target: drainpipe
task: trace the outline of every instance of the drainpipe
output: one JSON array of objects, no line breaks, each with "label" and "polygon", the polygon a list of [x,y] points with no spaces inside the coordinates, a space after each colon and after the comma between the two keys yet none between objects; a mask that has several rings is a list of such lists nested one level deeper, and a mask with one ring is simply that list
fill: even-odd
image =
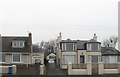
[{"label": "drainpipe", "polygon": [[28,67],[30,63],[31,65],[31,58],[30,54],[32,53],[32,35],[33,34],[29,33],[28,40],[29,51],[28,52],[28,63],[27,67]]}]

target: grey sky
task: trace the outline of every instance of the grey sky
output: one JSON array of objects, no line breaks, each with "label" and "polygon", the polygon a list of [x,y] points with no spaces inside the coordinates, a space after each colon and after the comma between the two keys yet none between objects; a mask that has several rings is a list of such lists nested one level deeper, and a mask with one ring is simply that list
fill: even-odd
[{"label": "grey sky", "polygon": [[0,33],[3,35],[27,35],[27,31],[28,31],[32,32],[33,36],[33,43],[36,43],[41,41],[44,40],[46,41],[50,39],[55,39],[57,36],[59,32],[61,32],[63,36],[63,39],[71,38],[72,39],[90,39],[92,38],[94,33],[96,33],[98,37],[98,40],[101,41],[104,39],[105,39],[112,35],[118,35],[118,1],[120,0],[1,0],[0,3],[0,26],[1,24]]}]

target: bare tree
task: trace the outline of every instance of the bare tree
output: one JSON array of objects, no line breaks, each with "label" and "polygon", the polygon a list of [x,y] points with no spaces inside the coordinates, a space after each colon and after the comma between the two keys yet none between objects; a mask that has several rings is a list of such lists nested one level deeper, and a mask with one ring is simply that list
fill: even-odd
[{"label": "bare tree", "polygon": [[118,43],[118,37],[114,35],[114,36],[109,37],[109,39],[107,39],[103,40],[102,46],[105,47],[110,47],[110,44],[114,44],[116,46],[117,41]]},{"label": "bare tree", "polygon": [[105,39],[102,44],[103,47],[109,47],[110,45],[110,41],[107,39]]}]

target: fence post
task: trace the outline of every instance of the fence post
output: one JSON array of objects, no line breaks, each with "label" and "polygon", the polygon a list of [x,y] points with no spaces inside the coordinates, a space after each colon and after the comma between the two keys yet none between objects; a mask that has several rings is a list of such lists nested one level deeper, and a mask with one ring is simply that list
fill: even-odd
[{"label": "fence post", "polygon": [[120,75],[120,62],[117,63],[118,72]]},{"label": "fence post", "polygon": [[12,71],[13,74],[16,74],[17,69],[16,65],[12,65],[13,70]]},{"label": "fence post", "polygon": [[98,65],[98,74],[104,74],[104,66],[103,62],[99,62]]},{"label": "fence post", "polygon": [[72,71],[71,73],[72,67],[72,63],[69,63],[68,66],[68,75],[71,75]]},{"label": "fence post", "polygon": [[40,65],[40,75],[44,75],[44,65]]},{"label": "fence post", "polygon": [[87,64],[87,73],[88,75],[92,75],[92,65],[89,61]]}]

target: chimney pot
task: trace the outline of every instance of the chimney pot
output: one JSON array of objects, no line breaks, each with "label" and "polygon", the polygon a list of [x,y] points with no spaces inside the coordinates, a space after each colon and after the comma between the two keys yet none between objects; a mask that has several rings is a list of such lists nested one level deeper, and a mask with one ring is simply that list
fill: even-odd
[{"label": "chimney pot", "polygon": [[97,37],[95,32],[94,35],[93,39],[97,41]]}]

